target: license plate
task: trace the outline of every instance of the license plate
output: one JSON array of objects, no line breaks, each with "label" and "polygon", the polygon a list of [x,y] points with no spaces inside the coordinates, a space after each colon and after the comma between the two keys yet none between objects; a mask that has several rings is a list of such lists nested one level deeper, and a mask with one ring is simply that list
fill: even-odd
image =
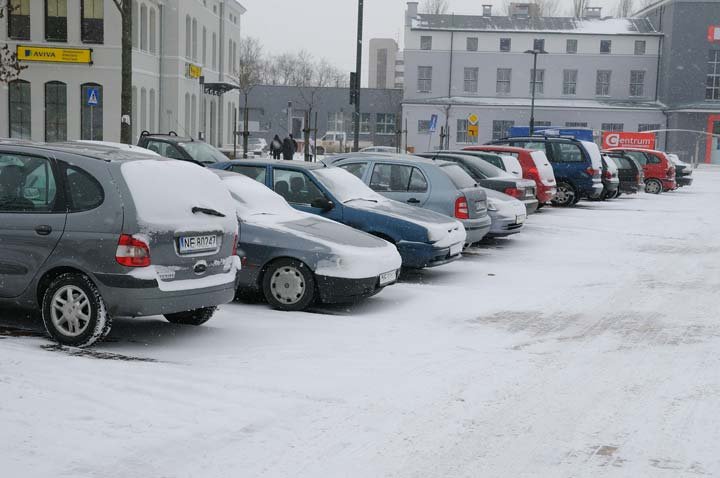
[{"label": "license plate", "polygon": [[516,224],[523,224],[526,220],[526,215],[518,215],[516,218]]},{"label": "license plate", "polygon": [[205,236],[185,236],[179,238],[179,252],[182,254],[203,252],[216,250],[218,246],[218,239],[216,235],[209,235]]},{"label": "license plate", "polygon": [[379,282],[380,286],[386,285],[391,283],[395,281],[397,278],[397,271],[391,271],[381,274],[379,277]]},{"label": "license plate", "polygon": [[450,256],[454,256],[459,254],[461,253],[463,248],[463,244],[462,243],[458,243],[458,244],[451,246],[450,251]]},{"label": "license plate", "polygon": [[485,210],[486,209],[486,205],[485,202],[479,201],[480,202],[476,202],[476,207],[475,205],[476,212],[481,212]]}]

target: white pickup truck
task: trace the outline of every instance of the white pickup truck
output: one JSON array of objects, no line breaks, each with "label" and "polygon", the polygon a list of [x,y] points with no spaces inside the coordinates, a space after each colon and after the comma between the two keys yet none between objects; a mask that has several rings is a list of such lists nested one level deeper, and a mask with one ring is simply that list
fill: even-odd
[{"label": "white pickup truck", "polygon": [[[342,132],[334,132],[330,131],[317,140],[317,154],[320,155],[348,152],[352,150],[353,144],[353,138]],[[359,144],[360,149],[374,145],[369,141],[363,141],[361,140]]]}]

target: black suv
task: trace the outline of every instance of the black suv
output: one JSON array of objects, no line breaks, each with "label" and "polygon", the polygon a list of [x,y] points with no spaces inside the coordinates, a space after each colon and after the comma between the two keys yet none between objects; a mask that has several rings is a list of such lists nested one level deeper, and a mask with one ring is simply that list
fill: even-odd
[{"label": "black suv", "polygon": [[166,134],[152,134],[147,131],[143,131],[138,142],[138,146],[145,148],[165,157],[192,162],[205,167],[220,162],[227,161],[228,157],[210,144],[187,137],[179,137],[173,130]]}]

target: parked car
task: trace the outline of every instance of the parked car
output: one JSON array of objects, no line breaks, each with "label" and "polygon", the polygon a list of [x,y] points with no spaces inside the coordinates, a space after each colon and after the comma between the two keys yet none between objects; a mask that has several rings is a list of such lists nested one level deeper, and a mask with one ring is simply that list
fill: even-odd
[{"label": "parked car", "polygon": [[618,176],[620,181],[618,193],[615,197],[619,197],[623,194],[635,194],[644,190],[645,186],[644,181],[644,174],[642,166],[633,159],[620,153],[606,152],[602,156],[612,159],[618,167]]},{"label": "parked car", "polygon": [[481,241],[490,230],[491,222],[487,209],[487,196],[484,190],[459,166],[451,162],[433,161],[415,156],[404,155],[362,154],[351,154],[328,158],[326,162],[349,171],[378,193],[388,198],[455,218],[464,224],[467,235],[467,245]]},{"label": "parked car", "polygon": [[[0,142],[0,291],[0,302],[40,310],[47,333],[62,345],[83,347],[108,335],[113,318],[163,315],[171,323],[199,325],[211,319],[218,305],[232,301],[238,261],[234,253],[238,228],[231,197],[215,175],[187,163],[158,159],[112,148],[73,144],[40,145]],[[172,183],[172,189],[158,186]]]},{"label": "parked car", "polygon": [[[248,154],[254,157],[266,157],[269,151],[269,146],[267,142],[264,138],[254,137],[248,137]],[[239,150],[243,151],[242,138],[239,143]]]},{"label": "parked car", "polygon": [[645,179],[645,191],[651,194],[659,194],[665,191],[670,191],[678,188],[675,178],[675,167],[665,153],[661,151],[638,148],[613,148],[608,150],[610,152],[620,152],[624,155],[636,160],[643,168]]},{"label": "parked car", "polygon": [[[317,140],[316,150],[316,154],[321,155],[343,153],[348,152],[353,145],[352,137],[349,139],[347,134],[343,132],[327,131],[322,137]],[[359,144],[360,149],[374,146],[371,141],[361,140]]]},{"label": "parked car", "polygon": [[544,151],[552,165],[557,183],[557,194],[551,203],[556,206],[567,207],[572,206],[584,198],[594,199],[599,198],[603,190],[601,175],[602,166],[600,151],[594,143],[562,137],[529,136],[506,138],[489,143],[495,145],[508,145],[527,149]]},{"label": "parked car", "polygon": [[602,159],[603,170],[602,175],[603,191],[600,197],[601,200],[604,200],[616,198],[619,191],[619,185],[620,181],[618,175],[618,168],[615,162],[610,157],[603,156]]},{"label": "parked car", "polygon": [[517,159],[522,168],[522,177],[534,181],[536,186],[536,196],[539,202],[539,207],[551,202],[557,192],[555,176],[551,165],[547,157],[543,151],[526,149],[508,146],[496,145],[484,145],[482,146],[473,146],[465,148],[466,151],[483,151],[490,152],[501,155],[511,156]]},{"label": "parked car", "polygon": [[138,146],[142,147],[168,158],[186,161],[203,166],[208,166],[215,163],[225,161],[228,159],[222,152],[210,144],[187,137],[179,137],[174,131],[167,134],[152,134],[146,131],[143,131],[138,142]]},{"label": "parked car", "polygon": [[129,145],[121,143],[102,141],[80,140],[76,140],[68,143],[73,144],[88,145],[92,146],[96,149],[103,148],[117,149],[137,154],[155,157],[161,157],[159,154],[144,148],[134,145]]},{"label": "parked car", "polygon": [[273,189],[296,209],[325,217],[376,236],[395,244],[402,258],[402,266],[410,268],[420,268],[437,266],[459,259],[466,240],[465,230],[460,222],[433,212],[388,199],[374,192],[354,176],[339,168],[329,168],[321,163],[309,163],[297,161],[237,160],[216,164],[213,168],[241,173]]},{"label": "parked car", "polygon": [[488,199],[488,211],[492,221],[492,225],[490,230],[486,237],[491,238],[504,237],[521,232],[527,218],[527,213],[526,206],[520,201],[513,197],[491,189],[485,189]]},{"label": "parked car", "polygon": [[[474,151],[474,155],[479,158],[480,158],[494,166],[517,178],[522,178],[522,169],[518,160],[514,157],[510,155],[506,155],[488,152],[482,152],[466,148],[462,151]],[[451,151],[443,151],[447,153]]]},{"label": "parked car", "polygon": [[668,153],[667,155],[671,162],[675,165],[676,173],[676,181],[678,187],[683,187],[692,185],[693,181],[692,172],[693,174],[693,166],[685,162],[681,161],[677,155]]},{"label": "parked car", "polygon": [[261,291],[268,303],[276,309],[292,311],[303,310],[317,302],[328,303],[350,303],[376,294],[398,280],[402,260],[395,246],[382,239],[322,217],[294,209],[282,197],[263,185],[241,174],[215,169],[211,169],[220,176],[235,201],[237,216],[241,226],[238,247],[244,266],[237,276],[238,296],[243,297]]},{"label": "parked car", "polygon": [[382,153],[397,154],[397,148],[388,146],[370,146],[372,147],[367,147],[360,150],[360,152],[369,153]]},{"label": "parked car", "polygon": [[487,153],[471,151],[462,151],[458,152],[440,152],[426,153],[419,155],[422,157],[456,163],[460,166],[482,187],[504,193],[522,202],[526,208],[526,214],[531,214],[537,211],[539,203],[536,197],[535,185],[534,181],[516,178],[502,170],[485,161],[481,156]]}]

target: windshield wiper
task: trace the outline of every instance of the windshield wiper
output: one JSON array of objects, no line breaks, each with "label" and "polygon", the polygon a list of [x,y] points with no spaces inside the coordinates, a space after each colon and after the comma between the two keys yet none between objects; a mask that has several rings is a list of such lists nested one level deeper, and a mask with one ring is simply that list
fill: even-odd
[{"label": "windshield wiper", "polygon": [[191,210],[193,214],[202,213],[204,214],[223,218],[226,217],[225,214],[222,213],[213,209],[200,207],[193,207],[192,210]]}]

